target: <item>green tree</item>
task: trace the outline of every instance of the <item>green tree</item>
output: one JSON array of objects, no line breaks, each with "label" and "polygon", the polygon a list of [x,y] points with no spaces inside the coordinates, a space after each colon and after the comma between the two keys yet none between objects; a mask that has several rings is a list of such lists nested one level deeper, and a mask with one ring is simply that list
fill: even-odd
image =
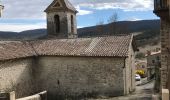
[{"label": "green tree", "polygon": [[140,52],[136,54],[135,58],[140,59],[145,58],[145,54]]}]

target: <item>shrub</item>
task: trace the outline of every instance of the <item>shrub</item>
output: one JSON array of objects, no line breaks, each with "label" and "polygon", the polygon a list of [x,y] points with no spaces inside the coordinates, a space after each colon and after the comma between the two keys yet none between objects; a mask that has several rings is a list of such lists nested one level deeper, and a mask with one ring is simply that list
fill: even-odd
[{"label": "shrub", "polygon": [[140,59],[145,58],[145,54],[140,52],[141,53],[137,53],[135,57],[136,58]]},{"label": "shrub", "polygon": [[136,74],[138,74],[143,78],[145,74],[146,73],[142,70],[138,70],[137,69]]}]

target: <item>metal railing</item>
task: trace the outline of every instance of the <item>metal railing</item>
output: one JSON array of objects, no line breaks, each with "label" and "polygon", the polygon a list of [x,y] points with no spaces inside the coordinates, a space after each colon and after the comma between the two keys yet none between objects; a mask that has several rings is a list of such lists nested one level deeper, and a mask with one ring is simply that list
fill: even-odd
[{"label": "metal railing", "polygon": [[169,2],[168,1],[170,0],[154,0],[154,10],[162,10],[170,8],[169,7]]}]

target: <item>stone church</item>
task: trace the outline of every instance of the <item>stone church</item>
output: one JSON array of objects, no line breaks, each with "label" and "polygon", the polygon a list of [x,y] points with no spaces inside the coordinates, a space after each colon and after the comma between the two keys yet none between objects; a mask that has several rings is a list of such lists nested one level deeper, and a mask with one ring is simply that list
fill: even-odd
[{"label": "stone church", "polygon": [[48,39],[43,40],[23,41],[0,41],[0,91],[10,92],[15,90],[17,98],[31,95],[42,91],[47,90],[48,94],[48,100],[64,100],[68,99],[75,100],[79,100],[82,98],[87,98],[110,97],[126,95],[135,90],[135,78],[134,56],[137,49],[132,35],[109,36],[105,37],[83,38],[77,38],[76,17],[76,10],[68,0],[54,0],[48,7],[45,11],[47,14],[47,21]]}]

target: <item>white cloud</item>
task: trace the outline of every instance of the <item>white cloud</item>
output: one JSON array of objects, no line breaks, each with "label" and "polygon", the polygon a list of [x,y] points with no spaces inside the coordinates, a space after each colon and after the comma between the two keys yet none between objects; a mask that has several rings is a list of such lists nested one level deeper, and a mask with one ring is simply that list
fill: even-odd
[{"label": "white cloud", "polygon": [[[46,17],[44,12],[43,12],[46,8],[53,0],[16,0],[2,0],[2,4],[3,3],[5,7],[4,12],[3,14],[4,18],[17,18],[34,19],[45,19]],[[122,9],[125,11],[143,11],[152,10],[153,8],[153,0],[70,0],[70,1],[75,7],[79,6],[79,8],[84,7],[88,7],[94,9],[100,10],[105,9],[113,9],[117,8]],[[80,13],[79,14],[79,15],[83,15],[92,13],[92,11],[82,10],[83,9],[78,9]]]},{"label": "white cloud", "polygon": [[46,24],[42,23],[32,24],[27,24],[13,23],[14,24],[8,23],[0,23],[0,31],[6,31],[19,32],[26,30],[38,29],[42,28],[46,28]]},{"label": "white cloud", "polygon": [[86,26],[84,26],[77,26],[77,28],[82,28]]},{"label": "white cloud", "polygon": [[77,6],[76,8],[78,12],[77,16],[78,15],[83,15],[92,14],[93,12],[92,11],[84,10],[80,9],[80,6]]},{"label": "white cloud", "polygon": [[80,0],[74,1],[76,0],[71,0],[75,5],[79,5],[81,8],[81,6],[85,7],[89,7],[90,8],[99,10],[108,9],[117,9],[115,8],[121,9],[125,11],[143,11],[152,10],[153,8],[153,0],[90,0],[88,1],[84,0]]},{"label": "white cloud", "polygon": [[142,20],[142,19],[134,17],[130,17],[132,18],[129,18],[125,21],[137,21]]},{"label": "white cloud", "polygon": [[[121,9],[125,11],[145,11],[152,10],[153,8],[153,0],[70,0],[71,3],[76,7],[79,12],[78,15],[83,15],[92,14],[93,12],[93,11],[81,9],[85,7],[98,10],[109,9]],[[44,11],[46,8],[53,0],[12,0],[2,0],[2,3],[5,7],[2,18],[7,19],[27,19],[25,20],[32,19],[46,19],[46,16]],[[23,24],[13,23],[15,24],[7,23],[0,23],[0,31],[12,31],[19,32],[25,30],[42,28],[46,28],[46,23],[28,24]],[[133,18],[132,18],[127,19],[133,21],[137,20],[139,20],[141,19]],[[81,27],[80,25],[79,28]]]},{"label": "white cloud", "polygon": [[23,19],[44,19],[46,18],[44,10],[45,10],[48,5],[53,1],[51,0],[16,0],[18,1],[14,0],[2,0],[2,4],[6,7],[5,8],[3,12],[3,15],[1,15],[5,18],[9,18],[18,19],[22,18]]}]

